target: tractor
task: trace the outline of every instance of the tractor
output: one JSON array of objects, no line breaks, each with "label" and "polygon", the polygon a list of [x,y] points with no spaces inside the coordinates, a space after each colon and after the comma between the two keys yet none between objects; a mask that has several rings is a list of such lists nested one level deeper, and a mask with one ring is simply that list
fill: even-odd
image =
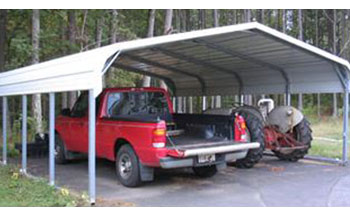
[{"label": "tractor", "polygon": [[277,157],[282,160],[295,162],[304,157],[308,152],[311,146],[312,136],[312,131],[310,127],[310,124],[301,111],[291,106],[280,106],[274,107],[274,101],[271,99],[264,99],[266,98],[258,100],[257,107],[238,103],[234,103],[232,107],[226,108],[207,109],[203,114],[230,115],[241,115],[245,119],[246,125],[246,132],[248,137],[248,141],[260,142],[260,148],[249,150],[245,158],[235,161],[234,165],[239,168],[251,168],[260,161],[265,151],[269,150]]}]

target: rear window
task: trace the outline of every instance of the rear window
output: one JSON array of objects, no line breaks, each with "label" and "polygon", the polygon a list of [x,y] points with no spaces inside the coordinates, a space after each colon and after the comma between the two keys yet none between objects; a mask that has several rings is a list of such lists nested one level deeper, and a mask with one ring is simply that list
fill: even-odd
[{"label": "rear window", "polygon": [[108,116],[113,118],[126,117],[133,117],[137,118],[139,117],[158,118],[165,120],[168,116],[170,114],[166,97],[163,92],[149,92],[139,91],[137,92],[117,92],[109,94],[108,98],[107,107],[107,112]]}]

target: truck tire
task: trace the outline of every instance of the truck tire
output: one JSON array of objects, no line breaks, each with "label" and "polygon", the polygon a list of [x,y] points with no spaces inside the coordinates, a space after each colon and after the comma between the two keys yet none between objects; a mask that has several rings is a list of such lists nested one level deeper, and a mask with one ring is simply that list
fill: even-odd
[{"label": "truck tire", "polygon": [[293,131],[295,135],[295,138],[300,142],[306,145],[308,147],[305,149],[298,149],[291,152],[287,154],[283,154],[283,153],[277,151],[273,151],[274,153],[279,159],[287,161],[295,162],[304,157],[308,152],[311,146],[312,136],[312,131],[310,127],[310,124],[306,118],[304,116],[304,118],[299,124],[294,127]]},{"label": "truck tire", "polygon": [[258,117],[254,114],[249,111],[240,110],[239,114],[244,117],[250,136],[250,141],[253,142],[258,142],[260,143],[260,147],[256,149],[252,149],[248,150],[248,152],[245,158],[241,159],[238,160],[233,163],[234,166],[238,168],[251,168],[257,163],[261,160],[265,147],[264,138],[263,125],[263,121]]},{"label": "truck tire", "polygon": [[140,171],[139,164],[139,160],[137,156],[132,148],[129,144],[123,144],[117,153],[116,158],[116,172],[118,180],[125,186],[128,187],[136,187],[140,185],[141,185]]},{"label": "truck tire", "polygon": [[66,164],[68,161],[66,157],[66,153],[65,152],[66,150],[65,145],[60,135],[56,134],[55,137],[55,162],[58,164]]},{"label": "truck tire", "polygon": [[214,176],[217,172],[217,170],[216,165],[210,165],[212,166],[195,167],[192,168],[194,173],[199,177],[206,178],[208,178]]}]

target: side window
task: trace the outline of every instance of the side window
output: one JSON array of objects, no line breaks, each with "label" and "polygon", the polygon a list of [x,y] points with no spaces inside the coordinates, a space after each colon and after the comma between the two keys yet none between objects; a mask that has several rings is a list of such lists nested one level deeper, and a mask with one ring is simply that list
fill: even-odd
[{"label": "side window", "polygon": [[71,112],[71,116],[74,117],[84,117],[88,112],[88,94],[87,92],[83,92],[79,97],[77,101],[73,107],[72,111]]},{"label": "side window", "polygon": [[121,101],[122,93],[113,93],[109,94],[107,102],[107,115],[109,116],[116,115],[116,111],[117,111]]}]

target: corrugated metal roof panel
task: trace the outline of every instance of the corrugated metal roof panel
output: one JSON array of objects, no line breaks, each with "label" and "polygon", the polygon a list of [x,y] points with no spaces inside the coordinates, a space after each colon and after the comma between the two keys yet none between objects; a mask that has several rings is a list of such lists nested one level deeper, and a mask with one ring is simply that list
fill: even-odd
[{"label": "corrugated metal roof panel", "polygon": [[[238,92],[240,86],[243,92],[257,94],[284,93],[289,78],[291,92],[295,93],[324,92],[339,92],[343,91],[341,82],[333,65],[339,65],[349,71],[350,66],[348,62],[338,57],[260,24],[256,23],[246,23],[237,25],[170,35],[119,43],[97,49],[10,71],[0,75],[0,95],[11,95],[67,91],[85,89],[95,89],[96,95],[102,90],[102,73],[112,64],[121,68],[161,78],[174,85],[178,95],[186,96],[193,95],[200,95],[203,90],[209,95],[231,95]],[[114,63],[112,59],[118,51],[122,53]]]}]

